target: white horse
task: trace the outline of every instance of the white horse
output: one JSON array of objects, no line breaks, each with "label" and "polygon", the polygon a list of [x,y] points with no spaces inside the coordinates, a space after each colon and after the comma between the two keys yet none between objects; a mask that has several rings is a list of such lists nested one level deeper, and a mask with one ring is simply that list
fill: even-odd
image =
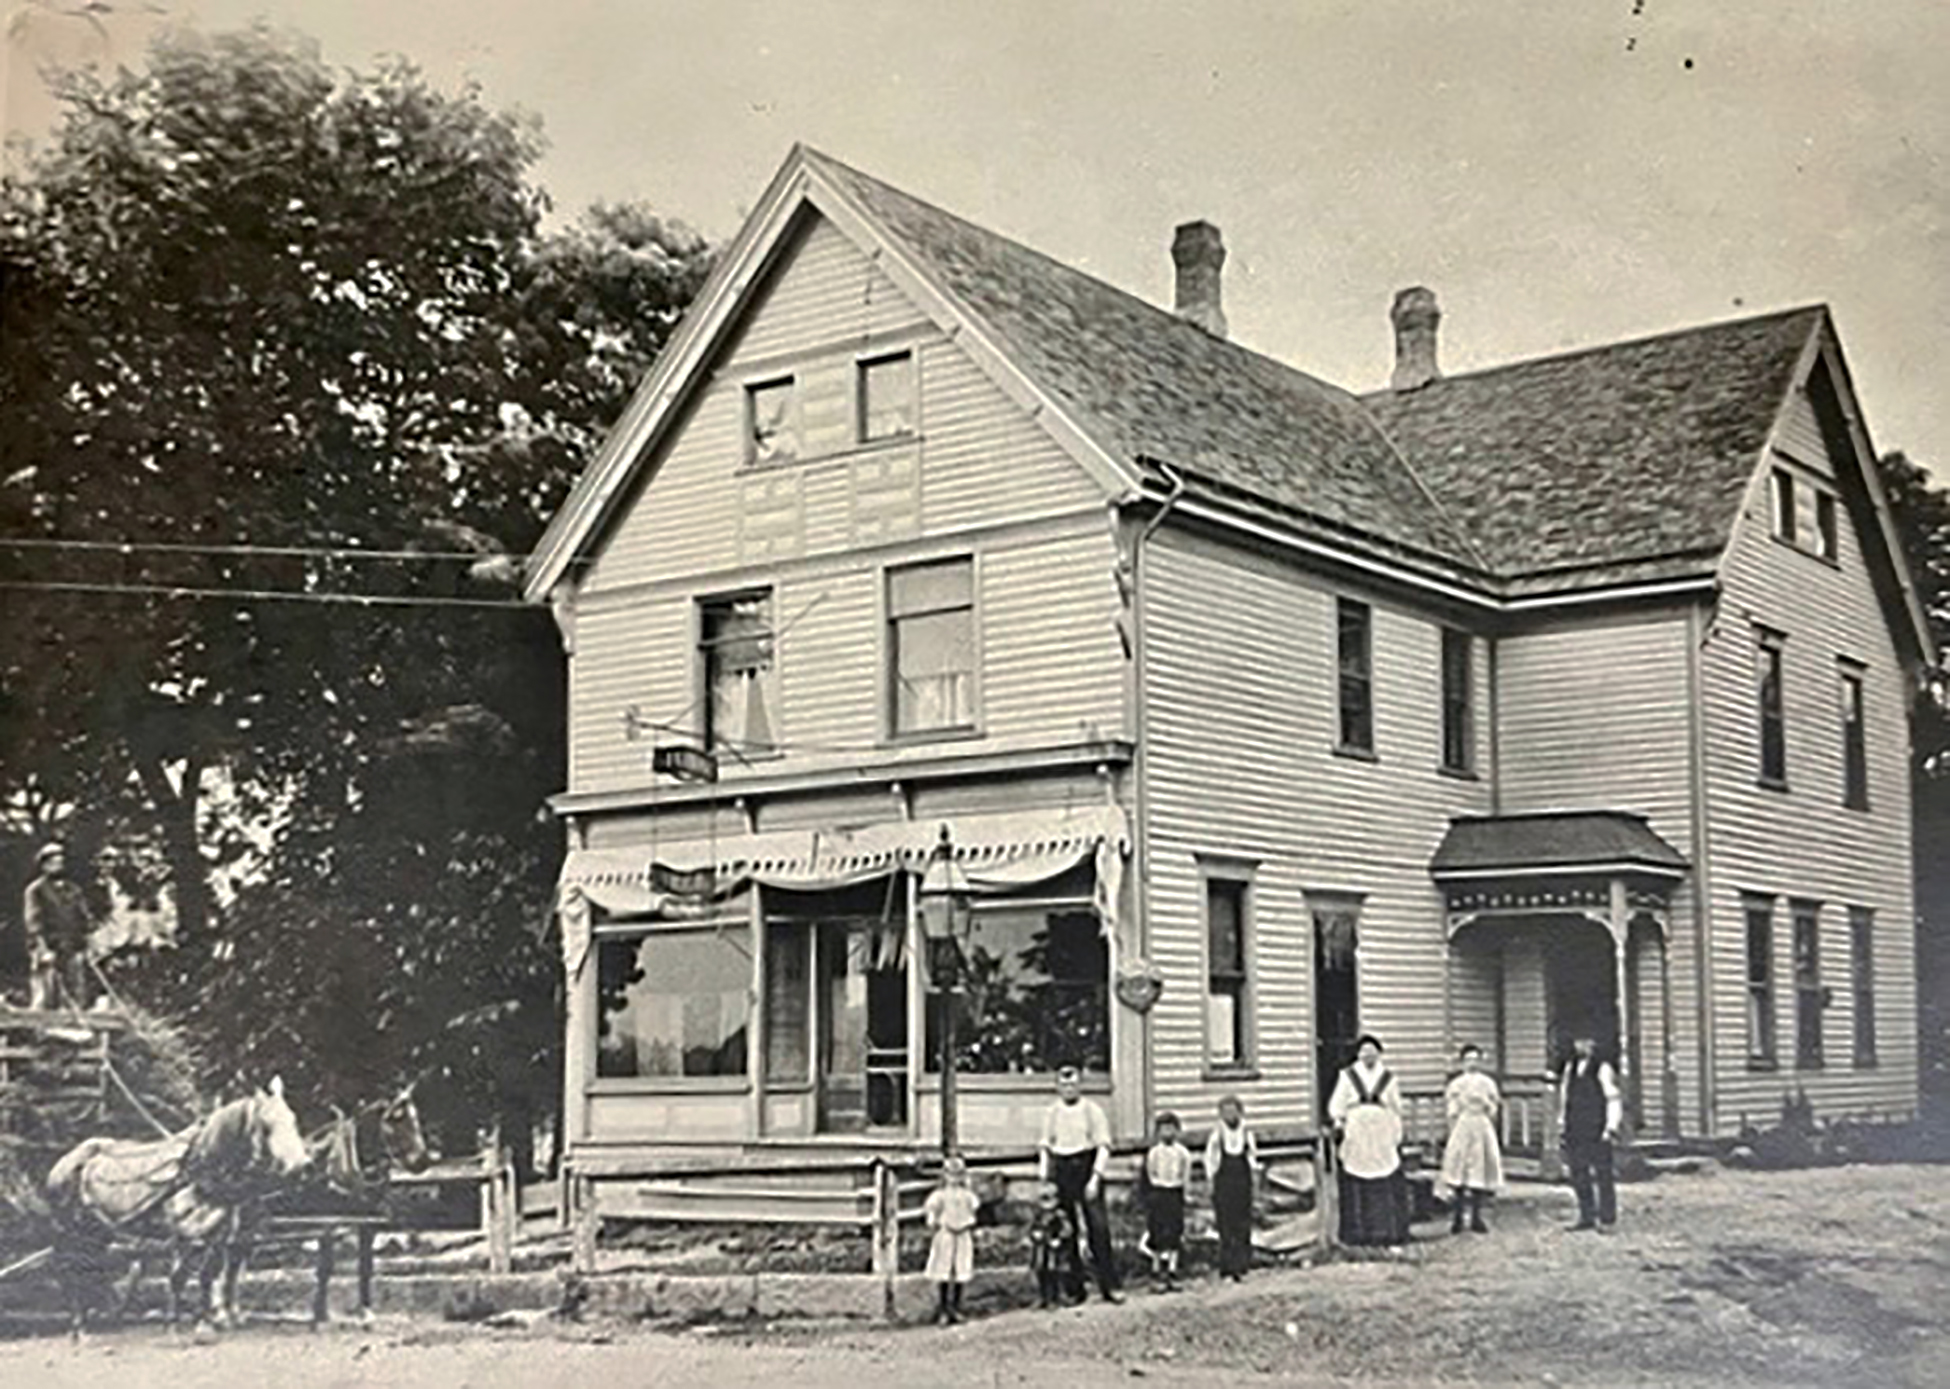
[{"label": "white horse", "polygon": [[[79,1336],[118,1245],[141,1240],[164,1243],[171,1253],[168,1308],[172,1326],[181,1320],[183,1287],[192,1270],[199,1275],[203,1319],[226,1325],[235,1313],[235,1285],[241,1262],[234,1250],[256,1206],[306,1167],[310,1155],[278,1078],[269,1087],[223,1106],[201,1122],[169,1138],[148,1142],[103,1138],[88,1138],[56,1163],[46,1181],[48,1199],[62,1230],[54,1259],[69,1297],[72,1333]],[[224,1275],[213,1300],[212,1285],[220,1271]]]}]

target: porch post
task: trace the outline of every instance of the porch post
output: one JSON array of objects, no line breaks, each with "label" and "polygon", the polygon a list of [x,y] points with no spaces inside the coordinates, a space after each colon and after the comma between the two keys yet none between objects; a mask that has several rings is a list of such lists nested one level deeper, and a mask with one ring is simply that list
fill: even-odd
[{"label": "porch post", "polygon": [[750,933],[752,944],[750,967],[751,1000],[747,1033],[747,1076],[749,1084],[748,1111],[748,1133],[755,1139],[765,1137],[765,1065],[768,1025],[767,1010],[768,1006],[766,973],[767,937],[762,886],[753,880],[749,888]]},{"label": "porch post", "polygon": [[1660,1097],[1662,1137],[1675,1141],[1679,1136],[1679,1109],[1678,1076],[1673,1054],[1674,1040],[1670,975],[1669,917],[1660,921],[1659,952],[1661,1007],[1662,1066]]},{"label": "porch post", "polygon": [[1629,961],[1630,922],[1626,884],[1622,878],[1614,877],[1610,882],[1608,925],[1615,944],[1615,978],[1618,1025],[1618,1054],[1615,1065],[1622,1085],[1627,1136],[1639,1126],[1639,1094],[1638,1077],[1633,1072],[1630,1061],[1635,1022],[1630,1012]]}]

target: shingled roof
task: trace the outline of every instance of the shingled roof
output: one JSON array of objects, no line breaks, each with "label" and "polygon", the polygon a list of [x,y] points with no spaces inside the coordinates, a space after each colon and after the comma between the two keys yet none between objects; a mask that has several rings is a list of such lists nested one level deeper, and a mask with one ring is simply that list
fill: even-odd
[{"label": "shingled roof", "polygon": [[932,271],[940,283],[1003,339],[1016,365],[1078,415],[1105,448],[1130,462],[1163,461],[1224,493],[1237,493],[1351,532],[1475,570],[1482,567],[1472,548],[1353,394],[1211,334],[1179,317],[991,231],[985,230],[821,154],[807,150],[807,158]]},{"label": "shingled roof", "polygon": [[1650,828],[1643,817],[1620,811],[1565,811],[1454,819],[1430,866],[1435,877],[1509,870],[1561,870],[1568,872],[1628,864],[1663,871],[1683,871],[1687,866],[1687,859]]},{"label": "shingled roof", "polygon": [[1374,393],[1365,402],[1496,572],[1507,578],[1605,566],[1617,577],[1638,566],[1715,560],[1727,541],[1749,480],[1824,310],[1812,307],[1726,322],[1436,380],[1412,391]]}]

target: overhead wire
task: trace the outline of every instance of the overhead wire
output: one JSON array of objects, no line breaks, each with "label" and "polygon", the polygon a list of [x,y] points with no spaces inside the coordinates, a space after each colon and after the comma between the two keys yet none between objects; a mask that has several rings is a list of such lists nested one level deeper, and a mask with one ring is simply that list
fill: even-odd
[{"label": "overhead wire", "polygon": [[134,595],[166,598],[244,602],[302,602],[318,604],[343,604],[367,607],[409,607],[539,611],[535,605],[515,600],[435,597],[406,595],[165,585],[49,580],[0,580],[0,590]]}]

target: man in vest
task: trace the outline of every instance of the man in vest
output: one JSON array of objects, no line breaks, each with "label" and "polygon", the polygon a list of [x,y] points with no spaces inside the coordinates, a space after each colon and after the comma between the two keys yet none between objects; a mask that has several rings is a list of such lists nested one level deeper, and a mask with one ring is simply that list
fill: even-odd
[{"label": "man in vest", "polygon": [[1597,1056],[1595,1038],[1585,1033],[1574,1038],[1574,1054],[1565,1068],[1561,1083],[1562,1143],[1570,1178],[1579,1203],[1579,1219],[1571,1230],[1595,1230],[1604,1235],[1613,1231],[1617,1217],[1612,1145],[1622,1128],[1623,1104],[1616,1076],[1610,1063]]},{"label": "man in vest", "polygon": [[52,1009],[63,1003],[78,1009],[88,1008],[91,996],[87,955],[92,924],[87,901],[80,887],[67,876],[64,845],[50,841],[36,854],[40,873],[26,888],[23,900],[23,916],[32,964],[30,1008]]},{"label": "man in vest", "polygon": [[1082,1095],[1080,1070],[1065,1066],[1057,1075],[1057,1099],[1045,1111],[1039,1139],[1039,1165],[1042,1182],[1055,1185],[1059,1207],[1068,1213],[1072,1228],[1086,1231],[1092,1268],[1104,1301],[1121,1302],[1102,1190],[1110,1156],[1111,1137],[1108,1119],[1100,1105]]}]

